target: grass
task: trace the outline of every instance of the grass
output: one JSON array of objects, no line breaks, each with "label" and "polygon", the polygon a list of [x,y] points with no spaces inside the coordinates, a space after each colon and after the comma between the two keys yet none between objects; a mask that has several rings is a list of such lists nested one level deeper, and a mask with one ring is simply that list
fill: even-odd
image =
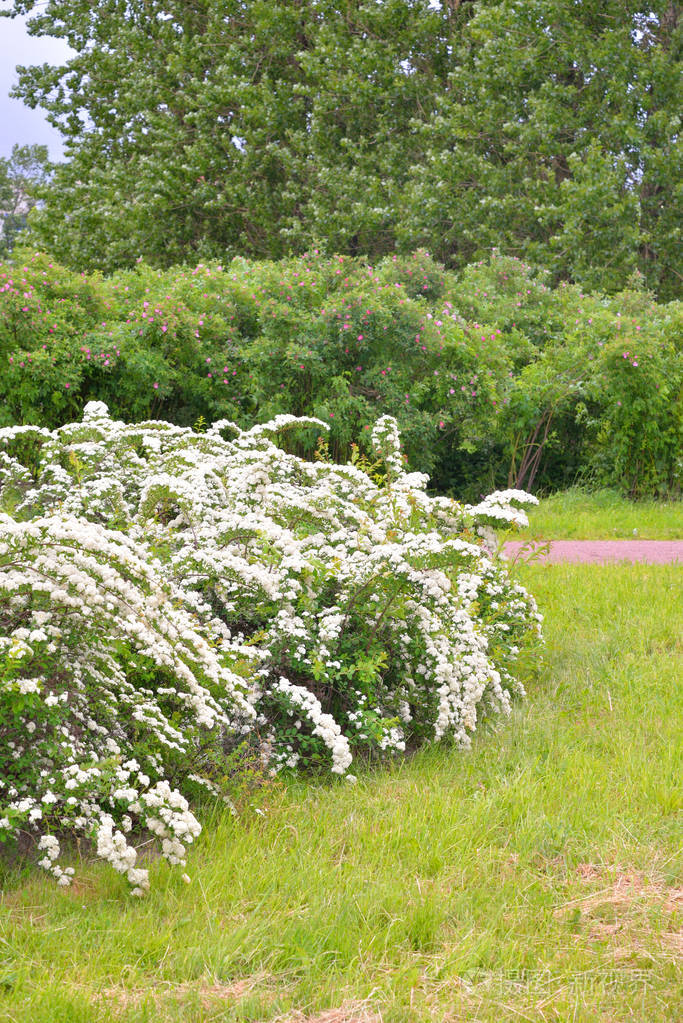
[{"label": "grass", "polygon": [[61,890],[36,873],[10,874],[0,905],[0,1020],[45,1023],[148,1023],[279,1020],[304,1023],[442,1023],[446,1021],[662,1021],[680,1018],[681,888],[680,812],[681,806],[680,570],[673,566],[526,566],[518,569],[546,614],[546,647],[537,677],[529,680],[529,697],[507,720],[478,734],[470,752],[431,749],[393,768],[362,774],[357,785],[298,782],[260,795],[262,814],[213,814],[188,862],[189,886],[161,861],[152,867],[153,892],[139,903],[108,867],[84,861],[73,889]]},{"label": "grass", "polygon": [[652,500],[633,503],[614,491],[606,490],[587,492],[577,487],[540,500],[540,507],[529,509],[530,528],[519,532],[519,537],[525,539],[683,539],[683,501],[658,502]]}]

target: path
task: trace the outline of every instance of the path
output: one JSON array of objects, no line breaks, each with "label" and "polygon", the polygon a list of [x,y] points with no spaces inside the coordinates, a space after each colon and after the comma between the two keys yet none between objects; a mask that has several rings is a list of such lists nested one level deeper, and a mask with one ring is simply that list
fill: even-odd
[{"label": "path", "polygon": [[[550,540],[550,553],[539,555],[539,560],[550,563],[569,562],[581,563],[640,562],[655,564],[678,562],[683,563],[683,540]],[[524,560],[530,557],[536,548],[546,546],[540,541],[509,541],[504,544],[504,554],[511,560],[525,547],[520,556]]]}]

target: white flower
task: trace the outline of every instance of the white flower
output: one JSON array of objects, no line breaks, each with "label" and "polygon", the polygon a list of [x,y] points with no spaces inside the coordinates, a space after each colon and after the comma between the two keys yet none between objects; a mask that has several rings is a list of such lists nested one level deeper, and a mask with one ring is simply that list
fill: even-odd
[{"label": "white flower", "polygon": [[[397,422],[382,416],[371,435],[388,481],[380,487],[356,466],[307,462],[283,451],[273,442],[279,431],[320,422],[284,416],[245,432],[223,421],[203,434],[161,422],[128,425],[111,421],[103,403],[90,403],[82,421],[51,431],[30,427],[0,429],[0,476],[10,462],[23,494],[12,515],[0,512],[0,607],[5,625],[0,650],[12,672],[2,691],[29,706],[0,760],[0,788],[9,801],[0,827],[42,829],[53,819],[83,835],[96,835],[96,852],[127,878],[137,896],[148,888],[147,872],[139,869],[132,836],[145,827],[170,863],[180,866],[201,829],[187,799],[199,788],[224,800],[219,780],[197,767],[199,753],[256,739],[265,772],[297,768],[313,750],[333,772],[351,779],[352,743],[375,755],[395,755],[417,736],[450,737],[465,746],[484,709],[508,713],[512,696],[523,691],[508,669],[526,639],[541,628],[534,602],[482,545],[462,539],[462,532],[493,522],[521,523],[523,514],[515,505],[536,501],[519,491],[499,492],[470,508],[426,494],[426,476],[404,471]],[[9,450],[28,431],[43,446],[36,480]],[[40,861],[61,885],[71,876],[57,864],[59,844],[49,835]],[[10,768],[30,753],[42,767],[37,776],[15,777]]]}]

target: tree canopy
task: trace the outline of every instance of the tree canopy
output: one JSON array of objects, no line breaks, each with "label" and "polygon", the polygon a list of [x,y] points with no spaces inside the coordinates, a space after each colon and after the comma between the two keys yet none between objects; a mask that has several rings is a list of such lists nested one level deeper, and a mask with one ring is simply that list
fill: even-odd
[{"label": "tree canopy", "polygon": [[42,145],[14,145],[10,158],[0,158],[0,257],[12,251],[16,236],[26,228],[28,214],[35,205],[35,190],[49,179],[49,163],[47,146]]},{"label": "tree canopy", "polygon": [[140,256],[158,265],[236,254],[268,259],[313,248],[375,257],[425,246],[450,267],[459,268],[493,248],[547,265],[555,276],[610,291],[623,286],[636,269],[663,298],[681,293],[676,253],[680,244],[680,4],[667,0],[446,0],[173,0],[1,0],[8,14],[33,12],[31,32],[66,38],[76,55],[63,66],[22,68],[16,93],[32,106],[40,105],[64,135],[66,156],[44,193],[45,205],[31,216],[36,239],[72,265],[109,269],[130,264]]}]

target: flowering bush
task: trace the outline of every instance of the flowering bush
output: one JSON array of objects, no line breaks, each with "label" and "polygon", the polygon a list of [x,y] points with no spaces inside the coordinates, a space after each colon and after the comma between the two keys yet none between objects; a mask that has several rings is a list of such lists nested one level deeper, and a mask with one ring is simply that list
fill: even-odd
[{"label": "flowering bush", "polygon": [[0,837],[15,838],[22,832],[35,836],[43,867],[67,885],[71,874],[59,865],[59,836],[70,832],[92,837],[98,854],[127,876],[137,894],[149,883],[127,835],[142,826],[159,838],[165,858],[183,864],[187,846],[201,829],[189,806],[203,790],[227,798],[229,753],[244,743],[253,743],[271,771],[320,765],[344,776],[356,755],[377,757],[448,737],[465,746],[483,713],[508,710],[513,695],[524,690],[511,672],[520,649],[538,636],[540,619],[533,600],[482,547],[475,530],[493,522],[525,523],[519,503],[536,500],[519,491],[495,494],[474,508],[425,494],[426,476],[405,473],[396,422],[383,416],[374,427],[375,480],[356,466],[304,461],[275,445],[290,430],[319,432],[324,423],[284,415],[244,432],[225,420],[200,433],[157,420],[129,425],[110,419],[105,404],[88,404],[82,421],[55,429],[20,427],[0,429],[0,776]]},{"label": "flowering bush", "polygon": [[[398,419],[409,465],[430,474],[434,489],[475,500],[500,487],[556,489],[586,477],[639,495],[680,493],[681,399],[680,303],[658,304],[638,288],[615,296],[585,295],[575,286],[550,287],[543,274],[516,259],[497,254],[464,270],[460,278],[432,261],[426,253],[389,257],[372,266],[365,259],[313,254],[274,262],[245,260],[155,270],[141,262],[108,278],[72,272],[41,253],[15,253],[15,263],[0,263],[0,427],[24,422],[52,428],[79,418],[89,400],[105,401],[116,419],[165,419],[183,426],[227,417],[243,428],[284,413],[317,417],[329,426],[329,450],[335,461],[347,461],[353,443],[370,458],[371,423],[386,413]],[[298,432],[290,447],[301,457],[312,457],[318,434]],[[629,381],[608,358],[611,343],[631,356]]]}]

